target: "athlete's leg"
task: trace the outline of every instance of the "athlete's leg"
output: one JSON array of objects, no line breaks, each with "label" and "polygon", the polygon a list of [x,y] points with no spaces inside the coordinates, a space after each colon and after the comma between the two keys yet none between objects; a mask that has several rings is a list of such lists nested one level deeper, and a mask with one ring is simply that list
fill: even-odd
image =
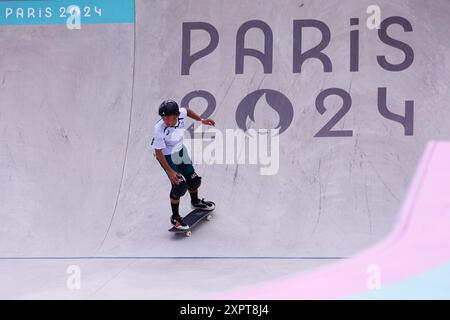
[{"label": "athlete's leg", "polygon": [[196,209],[209,210],[214,210],[215,206],[214,202],[210,201],[205,201],[203,198],[199,200],[198,194],[198,190],[201,185],[201,177],[196,173],[188,156],[186,151],[184,159],[188,158],[188,162],[184,162],[182,166],[178,166],[180,170],[180,172],[186,180],[187,185],[191,199],[191,206]]},{"label": "athlete's leg", "polygon": [[[170,194],[170,201],[172,212],[172,218],[175,218],[180,217],[179,211],[179,207],[180,197],[181,197],[185,194],[187,189],[187,185],[184,179],[183,180],[179,185],[172,184],[172,186]],[[174,163],[171,156],[166,154],[165,158],[171,168],[176,172],[181,175],[179,168]]]},{"label": "athlete's leg", "polygon": [[191,198],[191,202],[197,202],[199,201],[198,194],[198,188],[200,187],[201,183],[201,177],[197,175],[197,174],[194,170],[191,174],[187,175],[186,180],[188,186],[188,190]]},{"label": "athlete's leg", "polygon": [[183,160],[181,164],[177,165],[179,171],[185,179],[187,184],[189,193],[191,197],[191,202],[199,202],[198,193],[198,189],[201,184],[201,177],[197,175],[192,164],[192,162],[185,146],[179,151],[179,157]]}]

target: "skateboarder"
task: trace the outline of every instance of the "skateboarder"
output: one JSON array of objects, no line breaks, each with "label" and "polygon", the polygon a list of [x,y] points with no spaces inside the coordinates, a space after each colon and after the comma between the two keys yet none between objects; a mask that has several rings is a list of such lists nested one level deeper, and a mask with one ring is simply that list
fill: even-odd
[{"label": "skateboarder", "polygon": [[214,210],[215,206],[213,202],[198,198],[198,189],[201,184],[201,177],[197,175],[193,167],[185,146],[183,145],[183,141],[187,117],[189,117],[206,125],[210,125],[214,126],[215,122],[211,119],[203,119],[189,108],[179,108],[178,104],[172,100],[165,100],[160,104],[158,113],[161,117],[154,127],[154,135],[151,141],[151,146],[154,150],[157,159],[166,173],[172,185],[170,196],[170,200],[172,211],[171,222],[178,230],[186,230],[190,227],[182,221],[179,212],[179,203],[180,199],[188,189],[191,199],[191,205],[193,209]]}]

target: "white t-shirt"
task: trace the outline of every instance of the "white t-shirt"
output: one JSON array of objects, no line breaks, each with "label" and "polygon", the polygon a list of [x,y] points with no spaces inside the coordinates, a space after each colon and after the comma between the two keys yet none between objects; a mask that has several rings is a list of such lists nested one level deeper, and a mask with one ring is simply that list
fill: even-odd
[{"label": "white t-shirt", "polygon": [[180,114],[177,123],[174,127],[167,127],[164,123],[162,119],[155,124],[154,129],[154,135],[151,141],[150,146],[154,149],[162,149],[163,155],[169,155],[176,152],[180,151],[182,148],[186,122],[187,118],[187,108],[180,108]]}]

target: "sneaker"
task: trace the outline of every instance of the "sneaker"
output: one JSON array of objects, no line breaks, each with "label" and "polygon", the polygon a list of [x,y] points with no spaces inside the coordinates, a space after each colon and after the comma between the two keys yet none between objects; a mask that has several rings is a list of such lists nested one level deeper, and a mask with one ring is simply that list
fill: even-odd
[{"label": "sneaker", "polygon": [[205,210],[207,211],[211,211],[215,209],[215,203],[211,201],[205,201],[203,197],[202,199],[197,201],[198,202],[192,202],[191,200],[191,204],[192,208],[197,209]]},{"label": "sneaker", "polygon": [[183,222],[181,217],[180,216],[176,217],[173,217],[172,215],[171,219],[170,219],[172,224],[176,229],[181,230],[188,230],[189,228],[189,226]]}]

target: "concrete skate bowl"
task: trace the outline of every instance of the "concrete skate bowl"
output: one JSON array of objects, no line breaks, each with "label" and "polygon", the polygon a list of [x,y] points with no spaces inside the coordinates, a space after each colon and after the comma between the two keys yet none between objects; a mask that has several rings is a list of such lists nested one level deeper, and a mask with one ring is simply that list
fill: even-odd
[{"label": "concrete skate bowl", "polygon": [[[171,259],[203,259],[202,272],[217,277],[212,267],[226,262],[238,268],[256,261],[266,261],[266,277],[275,277],[304,268],[292,261],[331,261],[348,257],[382,239],[391,229],[427,141],[450,137],[447,84],[449,79],[447,30],[450,5],[446,0],[427,5],[420,1],[402,1],[401,5],[379,0],[380,24],[376,30],[376,7],[368,11],[371,1],[278,1],[275,8],[272,1],[120,1],[109,2],[132,12],[133,19],[106,19],[111,12],[103,8],[102,20],[81,16],[81,29],[68,30],[65,19],[50,24],[18,15],[16,8],[2,21],[0,43],[0,192],[0,256],[4,258],[87,258],[164,259],[148,273],[163,274]],[[217,131],[279,128],[279,168],[275,174],[261,175],[261,165],[246,163],[199,163],[194,166],[203,179],[199,196],[216,201],[214,220],[200,225],[189,239],[169,234],[169,182],[149,147],[159,103],[169,97],[216,121]],[[227,279],[237,286],[243,274],[221,275],[224,288],[228,288]],[[181,201],[182,216],[190,211],[188,196]],[[267,267],[270,259],[277,268],[291,264],[283,272]],[[3,14],[17,2],[1,2]],[[206,284],[198,294],[211,290]],[[99,9],[105,1],[94,1]]]}]

